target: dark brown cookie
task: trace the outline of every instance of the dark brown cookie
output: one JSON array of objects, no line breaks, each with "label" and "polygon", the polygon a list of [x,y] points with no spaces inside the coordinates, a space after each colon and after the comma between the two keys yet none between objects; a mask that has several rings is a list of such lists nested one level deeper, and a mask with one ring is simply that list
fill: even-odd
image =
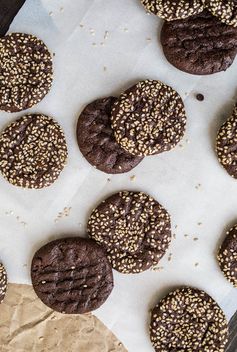
[{"label": "dark brown cookie", "polygon": [[186,119],[184,107],[182,99],[176,91],[170,87],[159,81],[151,80],[147,80],[139,82],[123,93],[114,105],[111,118],[116,140],[125,150],[134,155],[144,156],[148,155],[157,154],[174,148],[184,135],[186,124]]},{"label": "dark brown cookie", "polygon": [[236,225],[228,231],[218,253],[218,261],[221,269],[227,279],[237,288],[237,225]]},{"label": "dark brown cookie", "polygon": [[7,32],[14,18],[18,12],[25,2],[25,0],[1,0],[0,3],[0,36],[4,36]]},{"label": "dark brown cookie", "polygon": [[66,163],[67,157],[67,146],[63,131],[57,122],[51,118],[43,115],[26,115],[13,122],[4,130],[0,136],[0,170],[5,178],[13,185],[29,188],[42,188],[51,185],[58,177]]},{"label": "dark brown cookie", "polygon": [[92,213],[88,222],[88,235],[105,248],[108,258],[111,263],[113,268],[123,273],[138,273],[146,270],[152,266],[156,265],[165,253],[169,245],[171,238],[171,230],[170,217],[167,211],[156,201],[151,197],[144,193],[123,191],[113,195],[101,203]]},{"label": "dark brown cookie", "polygon": [[3,301],[6,294],[7,288],[7,274],[5,269],[2,263],[0,263],[0,303],[2,303],[2,301]]},{"label": "dark brown cookie", "polygon": [[88,162],[100,170],[106,173],[113,174],[124,173],[129,171],[139,164],[143,158],[134,156],[127,152],[116,142],[111,125],[111,110],[114,103],[117,99],[113,97],[106,97],[108,98],[99,99],[86,106],[79,117],[77,127],[77,138],[79,147],[81,152]]},{"label": "dark brown cookie", "polygon": [[210,11],[211,11],[213,15],[217,16],[222,22],[232,26],[237,27],[237,0],[208,0],[207,2],[207,6]]},{"label": "dark brown cookie", "polygon": [[170,22],[165,22],[161,32],[161,41],[164,53],[167,59],[172,65],[181,70],[190,74],[203,75],[211,74],[222,71],[225,71],[233,62],[237,53],[237,29],[222,23],[215,17],[211,15],[208,11],[205,11],[200,14],[189,18],[185,20],[181,20]]},{"label": "dark brown cookie", "polygon": [[27,109],[40,102],[49,91],[51,87],[53,74],[52,61],[52,57],[43,41],[32,35],[21,33],[12,33],[0,39],[0,109],[9,112],[15,112]]},{"label": "dark brown cookie", "polygon": [[171,0],[141,0],[142,3],[147,11],[152,13],[164,19],[165,20],[170,21],[178,19],[183,19],[201,12],[204,10],[204,0],[175,0],[177,1]]},{"label": "dark brown cookie", "polygon": [[93,241],[77,237],[75,238],[66,238],[53,241],[40,248],[35,254],[32,261],[31,274],[33,287],[38,297],[48,306],[54,310],[62,313],[73,314],[80,314],[92,311],[100,307],[106,300],[110,294],[113,288],[113,276],[112,269],[105,255],[104,250]]},{"label": "dark brown cookie", "polygon": [[230,118],[223,124],[218,133],[217,137],[216,146],[216,150],[218,159],[221,164],[225,169],[233,178],[237,178],[237,105],[236,105]]},{"label": "dark brown cookie", "polygon": [[228,325],[224,313],[215,301],[205,292],[191,287],[183,287],[169,293],[166,297],[162,299],[152,311],[151,316],[150,335],[153,346],[156,352],[166,352],[177,351],[198,352],[204,351],[213,352],[224,352],[228,339]]}]

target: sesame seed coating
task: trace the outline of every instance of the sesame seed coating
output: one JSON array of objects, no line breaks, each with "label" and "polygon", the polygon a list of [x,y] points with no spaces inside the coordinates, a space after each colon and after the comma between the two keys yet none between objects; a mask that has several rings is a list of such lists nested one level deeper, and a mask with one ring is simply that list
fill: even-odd
[{"label": "sesame seed coating", "polygon": [[212,12],[212,14],[216,16],[224,23],[232,26],[237,27],[237,4],[236,0],[207,0],[207,5],[208,9]]},{"label": "sesame seed coating", "polygon": [[121,191],[104,200],[92,213],[88,222],[88,230],[89,236],[104,247],[107,253],[108,258],[111,263],[113,268],[122,273],[138,273],[146,270],[152,266],[157,264],[165,253],[171,240],[171,231],[170,216],[166,210],[155,200],[150,196],[142,192]]},{"label": "sesame seed coating", "polygon": [[52,58],[51,55],[43,41],[32,35],[21,33],[12,33],[0,39],[0,109],[9,112],[15,112],[24,110],[29,108],[41,101],[51,88],[53,76]]},{"label": "sesame seed coating", "polygon": [[221,269],[228,281],[231,282],[237,289],[237,225],[236,225],[230,229],[227,233],[225,238],[219,250],[217,258]]},{"label": "sesame seed coating", "polygon": [[182,287],[171,292],[156,305],[151,314],[150,333],[151,341],[156,352],[169,352],[173,351],[192,352],[224,352],[228,339],[228,327],[226,319],[223,312],[216,302],[205,292],[191,287]]},{"label": "sesame seed coating", "polygon": [[171,0],[141,0],[142,3],[146,10],[160,17],[165,20],[170,21],[178,19],[183,19],[201,12],[204,10],[204,0],[175,0],[177,1]]},{"label": "sesame seed coating", "polygon": [[237,148],[237,105],[236,105],[231,116],[222,126],[219,131],[217,136],[216,147],[216,152],[220,163],[233,178],[237,178],[237,156],[236,152]]},{"label": "sesame seed coating", "polygon": [[2,263],[0,263],[0,302],[1,304],[4,299],[6,293],[7,287],[7,274],[5,269]]},{"label": "sesame seed coating", "polygon": [[115,103],[112,110],[112,114],[111,118],[116,140],[125,150],[134,155],[144,156],[161,153],[161,152],[168,151],[176,146],[184,135],[186,124],[186,117],[182,99],[176,91],[170,87],[159,81],[153,80],[147,80],[139,82],[122,94]]},{"label": "sesame seed coating", "polygon": [[0,170],[5,178],[13,185],[29,188],[42,188],[51,185],[58,177],[66,163],[68,152],[65,137],[63,131],[57,122],[48,116],[40,115],[26,115],[13,122],[4,130],[0,136]]}]

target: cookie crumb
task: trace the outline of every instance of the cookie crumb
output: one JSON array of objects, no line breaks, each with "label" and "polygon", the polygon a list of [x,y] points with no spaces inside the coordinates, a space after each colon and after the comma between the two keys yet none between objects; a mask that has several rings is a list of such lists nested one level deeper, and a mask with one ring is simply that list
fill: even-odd
[{"label": "cookie crumb", "polygon": [[135,181],[136,179],[136,175],[132,175],[130,178],[131,181]]},{"label": "cookie crumb", "polygon": [[197,261],[195,264],[195,267],[199,266],[199,263]]},{"label": "cookie crumb", "polygon": [[199,93],[197,94],[196,95],[196,99],[199,101],[204,101],[204,95],[200,93]]},{"label": "cookie crumb", "polygon": [[196,241],[199,239],[196,237],[194,237],[193,240]]}]

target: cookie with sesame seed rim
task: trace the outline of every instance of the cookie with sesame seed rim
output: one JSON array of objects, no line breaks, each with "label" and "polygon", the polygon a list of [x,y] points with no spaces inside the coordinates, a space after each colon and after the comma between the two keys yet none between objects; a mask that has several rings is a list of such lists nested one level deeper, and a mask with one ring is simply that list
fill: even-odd
[{"label": "cookie with sesame seed rim", "polygon": [[236,27],[237,27],[237,0],[208,0],[207,3],[207,8],[211,11],[213,15],[218,17],[223,23]]},{"label": "cookie with sesame seed rim", "polygon": [[183,71],[191,74],[202,75],[212,74],[217,72],[224,71],[232,64],[237,53],[237,28],[226,25],[221,22],[208,11],[205,11],[201,13],[184,20],[179,20],[171,22],[164,22],[161,33],[161,42],[165,56],[170,63],[177,68]]},{"label": "cookie with sesame seed rim", "polygon": [[114,103],[117,99],[113,97],[108,97],[96,100],[86,106],[79,117],[77,127],[77,139],[80,150],[83,155],[91,165],[104,172],[110,174],[115,174],[128,172],[140,163],[143,158],[138,156],[134,156],[127,152],[116,142],[111,125],[111,110]]},{"label": "cookie with sesame seed rim", "polygon": [[180,142],[184,134],[186,126],[186,116],[183,101],[177,92],[172,88],[159,81],[153,80],[147,80],[139,82],[123,93],[114,104],[111,117],[112,123],[112,127],[114,131],[117,142],[128,152],[134,155],[143,156],[156,154],[171,150]]},{"label": "cookie with sesame seed rim", "polygon": [[167,21],[170,21],[178,19],[183,19],[199,13],[203,11],[205,6],[203,0],[175,0],[177,1],[169,0],[141,0],[141,2],[147,11],[156,15]]},{"label": "cookie with sesame seed rim", "polygon": [[152,344],[156,352],[184,351],[191,352],[198,352],[202,351],[213,352],[224,352],[228,339],[228,325],[224,313],[215,301],[205,292],[192,287],[181,287],[171,292],[159,302],[151,312],[150,335]]},{"label": "cookie with sesame seed rim", "polygon": [[0,135],[0,170],[3,175],[11,184],[26,188],[35,188],[37,189],[49,186],[58,178],[66,163],[68,154],[66,140],[62,129],[56,121],[48,116],[37,114],[32,114],[21,117],[9,125]]},{"label": "cookie with sesame seed rim", "polygon": [[48,49],[42,40],[32,35],[21,33],[12,33],[0,39],[0,110],[3,110],[7,112],[18,112],[29,108],[41,101],[49,91],[51,87],[53,78],[53,70],[52,57]]},{"label": "cookie with sesame seed rim", "polygon": [[81,314],[89,312],[98,308],[107,300],[113,288],[113,275],[111,266],[102,247],[97,245],[94,241],[77,237],[69,238],[59,239],[48,243],[39,249],[35,254],[32,261],[31,270],[31,275],[33,287],[37,295],[42,301],[45,304],[54,310],[62,313],[71,314]]},{"label": "cookie with sesame seed rim", "polygon": [[109,260],[113,268],[122,273],[139,273],[144,271],[157,264],[165,253],[171,240],[171,231],[170,216],[166,210],[154,199],[150,196],[142,192],[122,191],[111,196],[102,202],[92,213],[88,222],[88,232],[90,237],[105,248]]},{"label": "cookie with sesame seed rim", "polygon": [[224,240],[219,250],[217,258],[218,258],[219,265],[222,271],[229,282],[231,282],[237,289],[237,225],[236,225],[228,231]]},{"label": "cookie with sesame seed rim", "polygon": [[5,269],[2,263],[0,263],[0,303],[2,303],[5,297],[7,289],[7,274]]},{"label": "cookie with sesame seed rim", "polygon": [[236,105],[231,116],[221,127],[219,131],[217,136],[216,147],[216,152],[220,163],[225,169],[233,178],[237,178],[237,152],[236,154],[237,146],[237,105]]}]

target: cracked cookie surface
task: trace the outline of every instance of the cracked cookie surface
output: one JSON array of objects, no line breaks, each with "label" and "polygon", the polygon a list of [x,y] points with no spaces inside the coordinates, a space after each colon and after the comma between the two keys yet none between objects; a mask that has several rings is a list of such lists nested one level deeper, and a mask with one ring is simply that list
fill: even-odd
[{"label": "cracked cookie surface", "polygon": [[88,162],[99,170],[109,174],[115,174],[128,172],[138,165],[143,158],[138,156],[134,156],[125,150],[116,142],[111,125],[111,111],[113,104],[118,100],[113,97],[106,97],[108,98],[99,99],[87,105],[79,116],[77,127],[77,140],[81,152]]},{"label": "cracked cookie surface", "polygon": [[106,300],[110,294],[113,288],[113,278],[112,269],[105,254],[103,249],[91,240],[76,237],[74,238],[66,238],[53,241],[40,248],[35,254],[32,261],[31,274],[33,287],[38,297],[48,306],[54,310],[62,313],[73,314],[80,314],[92,311],[100,307]]},{"label": "cracked cookie surface", "polygon": [[190,74],[203,75],[211,74],[222,71],[225,71],[233,62],[237,53],[237,28],[226,25],[221,22],[207,11],[205,11],[200,14],[187,19],[164,23],[161,33],[161,41],[164,53],[167,59],[172,65],[181,70]]}]

